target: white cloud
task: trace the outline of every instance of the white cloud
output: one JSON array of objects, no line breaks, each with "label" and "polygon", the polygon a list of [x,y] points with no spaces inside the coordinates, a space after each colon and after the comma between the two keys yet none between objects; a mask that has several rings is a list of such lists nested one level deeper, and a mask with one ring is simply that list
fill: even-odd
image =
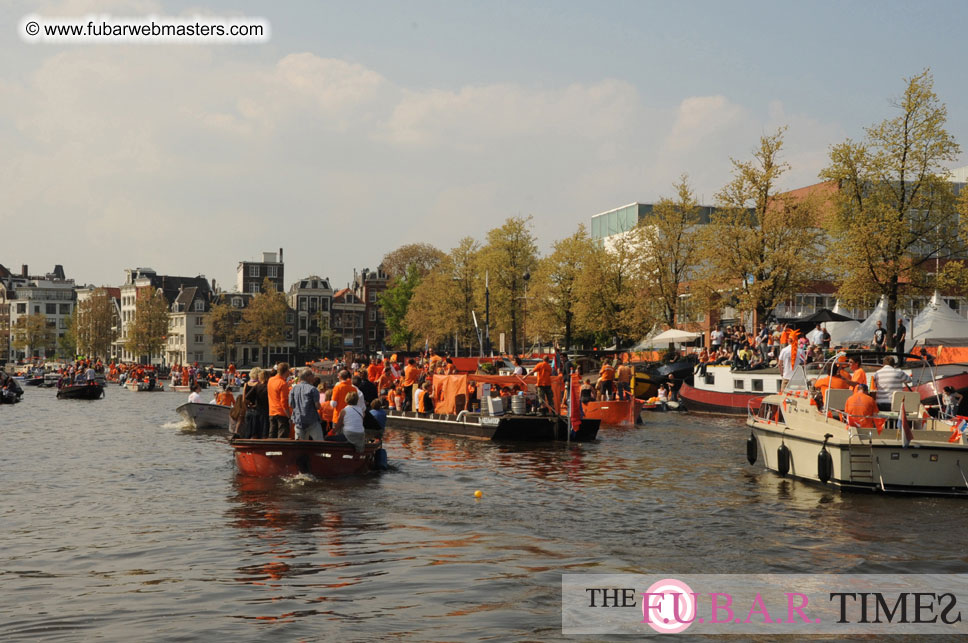
[{"label": "white cloud", "polygon": [[[16,236],[0,237],[0,263],[63,264],[82,281],[118,282],[125,267],[147,265],[176,274],[205,274],[231,284],[238,259],[286,247],[287,280],[317,272],[343,284],[354,267],[374,267],[384,253],[403,243],[422,240],[448,248],[464,235],[481,236],[508,216],[534,214],[535,230],[545,245],[570,233],[595,212],[671,192],[671,182],[685,170],[707,197],[728,179],[728,156],[746,158],[763,129],[787,115],[776,107],[769,124],[757,122],[749,108],[721,96],[686,98],[675,112],[657,110],[628,82],[612,79],[554,87],[502,83],[419,90],[398,85],[378,71],[357,63],[303,52],[255,61],[234,56],[231,48],[114,46],[36,49],[40,59],[34,70],[0,73],[0,187],[5,215],[16,221]],[[818,146],[825,147],[829,129],[803,115],[791,115],[790,150],[798,163],[816,164]],[[87,11],[78,1],[61,9]]]}]

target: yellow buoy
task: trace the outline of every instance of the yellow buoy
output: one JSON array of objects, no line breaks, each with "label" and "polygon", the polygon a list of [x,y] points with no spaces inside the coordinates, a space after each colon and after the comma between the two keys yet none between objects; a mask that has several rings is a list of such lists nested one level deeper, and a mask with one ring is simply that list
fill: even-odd
[{"label": "yellow buoy", "polygon": [[481,498],[483,495],[482,491],[480,490],[476,490],[474,493],[475,498]]}]

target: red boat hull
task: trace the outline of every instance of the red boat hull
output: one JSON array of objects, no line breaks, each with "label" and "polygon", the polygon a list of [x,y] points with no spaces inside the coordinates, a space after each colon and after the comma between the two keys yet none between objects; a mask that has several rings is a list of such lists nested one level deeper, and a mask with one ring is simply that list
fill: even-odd
[{"label": "red boat hull", "polygon": [[693,412],[746,416],[751,402],[756,409],[763,398],[762,394],[729,393],[700,390],[684,382],[680,387],[679,395],[688,411]]},{"label": "red boat hull", "polygon": [[375,454],[382,444],[378,441],[370,441],[363,453],[358,453],[353,445],[345,442],[323,442],[308,440],[263,439],[242,439],[232,441],[237,467],[245,475],[264,477],[295,476],[301,474],[309,474],[319,478],[330,478],[365,474],[375,469]]},{"label": "red boat hull", "polygon": [[[947,386],[951,386],[955,391],[963,394],[968,392],[968,372],[941,377],[937,379],[937,390],[939,393]],[[940,404],[940,395],[936,394],[935,389],[933,384],[929,382],[921,385],[916,389],[920,396],[922,404],[927,405]],[[961,405],[964,409],[965,402]]]}]

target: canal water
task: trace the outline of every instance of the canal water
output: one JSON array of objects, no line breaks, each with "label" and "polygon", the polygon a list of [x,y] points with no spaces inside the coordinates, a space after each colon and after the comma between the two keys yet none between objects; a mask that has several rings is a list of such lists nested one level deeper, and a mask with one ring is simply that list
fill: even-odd
[{"label": "canal water", "polygon": [[328,482],[311,479],[261,480],[239,476],[224,433],[186,431],[174,411],[185,396],[172,393],[135,393],[111,386],[104,401],[57,401],[53,390],[28,390],[21,405],[0,407],[3,446],[0,456],[0,640],[233,640],[560,640],[560,586],[562,573],[923,573],[968,571],[964,538],[968,501],[845,494],[782,478],[745,462],[745,430],[742,421],[674,414],[650,414],[640,429],[603,428],[597,444],[519,447],[390,430],[385,443],[393,470],[366,478]]}]

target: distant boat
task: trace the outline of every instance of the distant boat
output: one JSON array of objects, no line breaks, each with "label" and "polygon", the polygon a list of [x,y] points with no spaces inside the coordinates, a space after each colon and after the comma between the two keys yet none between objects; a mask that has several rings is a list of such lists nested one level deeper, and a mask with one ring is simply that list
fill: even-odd
[{"label": "distant boat", "polygon": [[164,390],[164,386],[163,383],[157,381],[153,382],[144,382],[130,381],[125,384],[125,387],[129,390],[137,392],[159,392]]},{"label": "distant boat", "polygon": [[100,383],[94,382],[92,383],[87,383],[63,386],[57,391],[57,399],[73,399],[96,400],[104,397],[104,388]]},{"label": "distant boat", "polygon": [[177,407],[176,411],[196,429],[221,429],[225,430],[229,429],[231,407],[208,403],[194,403],[190,402]]}]

